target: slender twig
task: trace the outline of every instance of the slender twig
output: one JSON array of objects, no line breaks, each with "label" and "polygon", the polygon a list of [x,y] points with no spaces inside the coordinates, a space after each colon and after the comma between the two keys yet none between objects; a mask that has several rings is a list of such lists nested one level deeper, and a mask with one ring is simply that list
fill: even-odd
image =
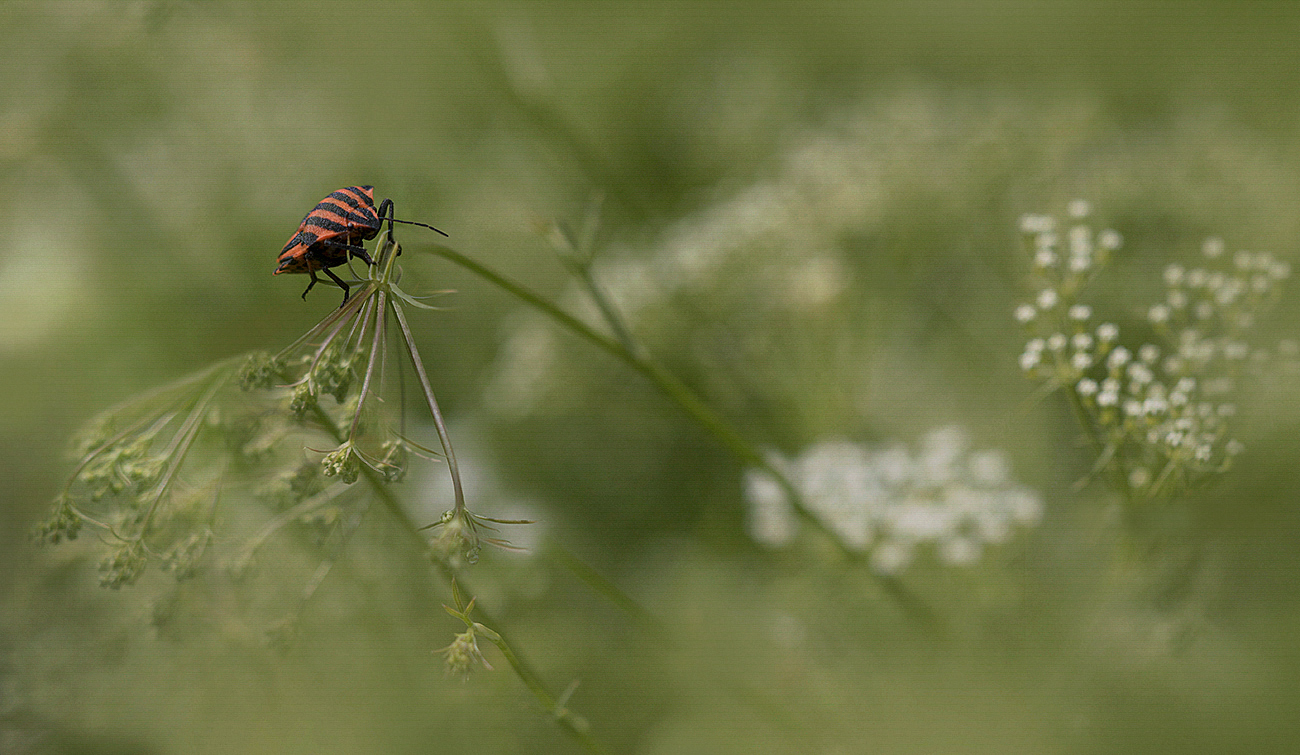
[{"label": "slender twig", "polygon": [[[368,395],[373,374],[384,344],[384,324],[387,318],[382,314],[385,310],[387,291],[380,290],[377,294],[375,303],[371,311],[367,315],[367,320],[374,320],[374,331],[365,373],[359,395],[355,412],[349,429],[348,440],[353,440],[357,432],[361,419],[365,402]],[[364,326],[361,333],[364,335]]]},{"label": "slender twig", "polygon": [[787,475],[773,463],[687,386],[658,364],[633,351],[618,341],[607,337],[530,289],[498,273],[451,248],[438,244],[430,244],[433,253],[482,277],[543,312],[574,333],[621,360],[648,379],[733,453],[743,463],[757,467],[771,476],[778,484],[800,518],[826,535],[843,555],[855,560],[861,555],[846,547],[820,519],[808,509],[799,492]]},{"label": "slender twig", "polygon": [[[550,694],[537,671],[511,648],[500,633],[480,624],[485,636],[497,644],[515,672],[542,706],[553,713],[557,711],[556,698]],[[427,549],[428,543],[419,526],[377,472],[367,466],[362,466],[360,473],[385,508],[407,534],[423,549]],[[593,752],[607,752],[606,748],[581,725],[582,719],[569,711],[563,710],[563,715],[556,714],[555,718],[562,728]],[[340,443],[344,441],[342,430],[326,412],[318,406],[313,411],[321,425]],[[434,559],[433,564],[450,585],[456,581],[454,570],[444,559]],[[499,625],[485,609],[475,608],[488,624]],[[395,303],[392,310],[400,313],[400,309]],[[321,503],[314,502],[312,509]]]},{"label": "slender twig", "polygon": [[393,302],[391,307],[402,334],[404,343],[415,370],[419,382],[429,408],[444,451],[444,456],[452,479],[455,501],[455,510],[462,513],[466,509],[463,489],[456,460],[449,435],[413,337],[408,325],[402,309],[397,303]]},{"label": "slender twig", "polygon": [[185,459],[206,416],[207,410],[216,394],[225,384],[231,373],[227,373],[214,381],[212,385],[197,401],[169,446],[165,455],[169,460],[168,467],[152,494],[153,499],[147,512],[142,521],[138,534],[133,540],[139,541],[147,548],[144,538],[160,503]]},{"label": "slender twig", "polygon": [[474,622],[473,627],[496,646],[517,674],[555,721],[572,736],[590,751],[599,753],[610,752],[605,746],[591,735],[587,721],[566,707],[564,703],[551,695],[542,681],[530,667],[522,662],[502,635],[480,622]]},{"label": "slender twig", "polygon": [[[741,462],[758,468],[775,480],[800,520],[822,534],[844,559],[853,562],[861,561],[863,554],[848,547],[821,518],[809,509],[800,492],[787,475],[685,384],[646,355],[604,335],[535,292],[455,250],[440,244],[429,244],[432,253],[469,270],[541,311],[574,333],[619,359],[645,377],[732,452]],[[873,571],[885,593],[917,624],[940,634],[941,626],[937,614],[918,597],[909,592],[899,579],[882,576]]]}]

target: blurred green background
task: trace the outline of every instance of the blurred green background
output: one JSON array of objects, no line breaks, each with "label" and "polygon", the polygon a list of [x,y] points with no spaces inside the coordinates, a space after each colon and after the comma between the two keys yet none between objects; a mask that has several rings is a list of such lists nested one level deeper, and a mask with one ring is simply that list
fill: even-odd
[{"label": "blurred green background", "polygon": [[[1168,505],[1189,516],[1149,569],[1178,572],[1156,599],[1114,564],[1117,534],[1103,489],[1072,490],[1093,462],[1062,402],[1037,400],[1015,363],[1024,338],[1009,314],[1025,296],[1015,219],[1089,198],[1099,222],[1122,231],[1126,249],[1094,299],[1122,322],[1140,317],[1144,281],[1212,235],[1294,261],[1300,193],[1300,7],[1291,2],[392,2],[195,2],[6,2],[0,5],[0,181],[6,196],[0,266],[0,749],[9,752],[575,752],[579,747],[548,721],[498,655],[467,681],[446,678],[436,654],[459,628],[439,607],[449,594],[378,513],[315,598],[290,649],[265,648],[248,605],[185,604],[165,631],[150,623],[149,586],[102,592],[83,546],[38,551],[25,538],[70,468],[65,441],[82,421],[114,402],[238,352],[287,344],[336,304],[333,288],[300,300],[302,278],[271,277],[276,255],[307,209],[338,186],[372,183],[402,217],[437,224],[455,247],[578,310],[581,306],[537,221],[578,221],[601,195],[600,271],[648,348],[760,445],[793,455],[823,438],[910,442],[937,425],[966,425],[979,446],[1005,449],[1018,478],[1043,493],[1044,523],[969,569],[919,563],[903,581],[943,622],[940,636],[917,629],[861,567],[813,546],[773,554],[747,539],[740,464],[649,385],[458,268],[411,255],[407,290],[457,289],[441,313],[414,312],[424,354],[484,512],[524,510],[538,520],[534,556],[485,555],[473,588],[556,692],[580,680],[570,702],[614,752],[966,753],[1293,752],[1300,733],[1300,506],[1297,381],[1267,380],[1240,398],[1246,458],[1212,490]],[[573,551],[654,612],[675,639],[652,634],[543,556],[549,541]],[[1294,336],[1299,319],[1294,295],[1270,315],[1264,337]],[[438,477],[408,486],[414,512],[436,517]],[[552,356],[545,370],[519,360],[540,338]],[[424,240],[414,227],[400,233],[412,251]]]}]

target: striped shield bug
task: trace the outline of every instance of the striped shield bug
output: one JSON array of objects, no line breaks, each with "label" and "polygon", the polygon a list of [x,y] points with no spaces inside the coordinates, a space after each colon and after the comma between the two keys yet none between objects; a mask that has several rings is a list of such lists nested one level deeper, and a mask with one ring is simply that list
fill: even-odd
[{"label": "striped shield bug", "polygon": [[446,236],[444,232],[429,225],[412,221],[397,220],[391,217],[393,202],[385,198],[377,213],[374,203],[372,186],[349,186],[331,193],[306,215],[297,230],[279,254],[278,265],[273,274],[290,273],[308,273],[312,278],[302,297],[306,295],[319,280],[316,273],[322,272],[344,291],[343,304],[348,298],[350,286],[329,269],[346,263],[350,257],[359,257],[369,265],[375,264],[360,242],[377,237],[384,221],[418,225]]}]

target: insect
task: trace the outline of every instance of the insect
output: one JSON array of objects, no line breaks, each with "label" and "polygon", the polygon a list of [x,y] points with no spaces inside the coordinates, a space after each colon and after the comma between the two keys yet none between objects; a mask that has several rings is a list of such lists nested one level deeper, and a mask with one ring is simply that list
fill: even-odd
[{"label": "insect", "polygon": [[362,241],[374,239],[380,231],[384,221],[418,225],[446,236],[445,232],[426,224],[391,218],[393,202],[386,198],[376,213],[372,186],[350,186],[332,192],[304,217],[297,231],[289,240],[278,256],[278,265],[273,274],[290,273],[309,273],[312,279],[302,295],[303,299],[319,280],[316,273],[322,272],[344,291],[343,303],[347,303],[350,286],[329,269],[347,263],[350,257],[358,257],[370,265],[375,264],[362,245]]}]

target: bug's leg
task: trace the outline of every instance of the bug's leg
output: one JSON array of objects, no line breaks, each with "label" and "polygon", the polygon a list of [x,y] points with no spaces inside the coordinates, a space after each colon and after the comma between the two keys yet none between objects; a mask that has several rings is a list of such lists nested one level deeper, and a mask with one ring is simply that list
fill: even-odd
[{"label": "bug's leg", "polygon": [[359,245],[349,246],[349,250],[354,257],[359,257],[365,261],[370,266],[374,266],[375,264],[374,260],[370,257],[364,247]]},{"label": "bug's leg", "polygon": [[350,289],[349,285],[327,268],[322,268],[321,272],[323,272],[336,283],[339,287],[343,289],[343,300],[339,307],[341,307],[347,302],[349,295]]},{"label": "bug's leg", "polygon": [[316,275],[315,271],[310,271],[310,275],[311,279],[309,284],[304,292],[303,291],[302,297],[304,301],[307,294],[312,288],[319,280]]},{"label": "bug's leg", "polygon": [[375,263],[368,254],[363,246],[357,245],[331,240],[319,242],[321,245],[345,250],[354,257],[359,257],[372,267]]}]

